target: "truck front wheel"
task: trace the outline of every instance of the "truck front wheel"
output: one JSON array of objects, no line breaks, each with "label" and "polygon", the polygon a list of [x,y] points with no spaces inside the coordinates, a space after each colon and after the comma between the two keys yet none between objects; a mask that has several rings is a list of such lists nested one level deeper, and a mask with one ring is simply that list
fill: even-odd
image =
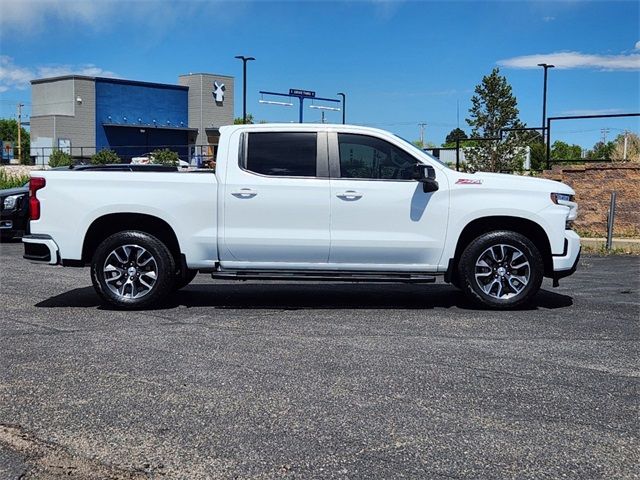
[{"label": "truck front wheel", "polygon": [[542,281],[544,270],[543,260],[538,249],[527,237],[513,231],[494,231],[482,235],[474,240],[465,248],[458,264],[460,286],[467,296],[477,303],[495,309],[504,309],[513,308],[527,303],[538,291]]},{"label": "truck front wheel", "polygon": [[173,290],[175,261],[167,247],[154,236],[138,231],[125,231],[111,235],[100,244],[93,255],[91,267],[92,282],[97,293],[106,302],[119,308],[131,309],[145,307],[156,303]]}]

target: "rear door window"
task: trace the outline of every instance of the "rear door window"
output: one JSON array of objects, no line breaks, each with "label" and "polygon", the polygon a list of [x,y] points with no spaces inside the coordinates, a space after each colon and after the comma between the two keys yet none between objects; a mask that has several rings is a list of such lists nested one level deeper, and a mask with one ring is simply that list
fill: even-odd
[{"label": "rear door window", "polygon": [[313,132],[257,132],[248,134],[247,151],[244,168],[249,171],[263,175],[274,176],[299,177],[317,177],[317,134]]}]

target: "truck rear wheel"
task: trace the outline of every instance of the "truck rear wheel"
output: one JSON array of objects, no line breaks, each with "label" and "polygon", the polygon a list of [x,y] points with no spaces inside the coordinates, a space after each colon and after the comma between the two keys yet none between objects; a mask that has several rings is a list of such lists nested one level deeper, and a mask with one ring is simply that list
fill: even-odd
[{"label": "truck rear wheel", "polygon": [[458,265],[460,286],[467,296],[477,303],[495,309],[509,309],[525,304],[538,292],[543,278],[544,266],[540,252],[528,238],[518,233],[510,231],[494,231],[482,235],[473,241],[465,248]]},{"label": "truck rear wheel", "polygon": [[123,231],[110,236],[99,245],[93,256],[91,267],[92,282],[97,293],[106,302],[117,307],[127,309],[142,308],[156,303],[173,290],[175,261],[167,247],[154,236],[138,231]]}]

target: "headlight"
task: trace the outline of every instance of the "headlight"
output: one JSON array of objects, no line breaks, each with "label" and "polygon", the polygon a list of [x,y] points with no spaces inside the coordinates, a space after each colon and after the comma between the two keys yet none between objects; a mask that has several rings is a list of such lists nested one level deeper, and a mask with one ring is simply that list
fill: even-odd
[{"label": "headlight", "polygon": [[552,202],[556,204],[565,204],[562,202],[573,202],[574,200],[574,195],[565,194],[559,193],[552,193],[550,194]]},{"label": "headlight", "polygon": [[571,228],[572,222],[576,220],[578,212],[578,206],[573,195],[558,193],[550,193],[551,201],[558,205],[564,206],[569,208],[567,215],[565,228]]},{"label": "headlight", "polygon": [[19,200],[22,195],[12,195],[5,198],[3,204],[3,208],[7,210],[14,209],[18,203]]}]

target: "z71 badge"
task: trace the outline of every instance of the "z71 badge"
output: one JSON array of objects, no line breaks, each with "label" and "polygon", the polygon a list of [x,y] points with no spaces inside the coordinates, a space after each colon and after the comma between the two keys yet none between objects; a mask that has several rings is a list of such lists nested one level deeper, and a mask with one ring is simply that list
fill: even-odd
[{"label": "z71 badge", "polygon": [[454,183],[458,184],[467,185],[478,185],[482,184],[482,180],[476,179],[459,179]]}]

